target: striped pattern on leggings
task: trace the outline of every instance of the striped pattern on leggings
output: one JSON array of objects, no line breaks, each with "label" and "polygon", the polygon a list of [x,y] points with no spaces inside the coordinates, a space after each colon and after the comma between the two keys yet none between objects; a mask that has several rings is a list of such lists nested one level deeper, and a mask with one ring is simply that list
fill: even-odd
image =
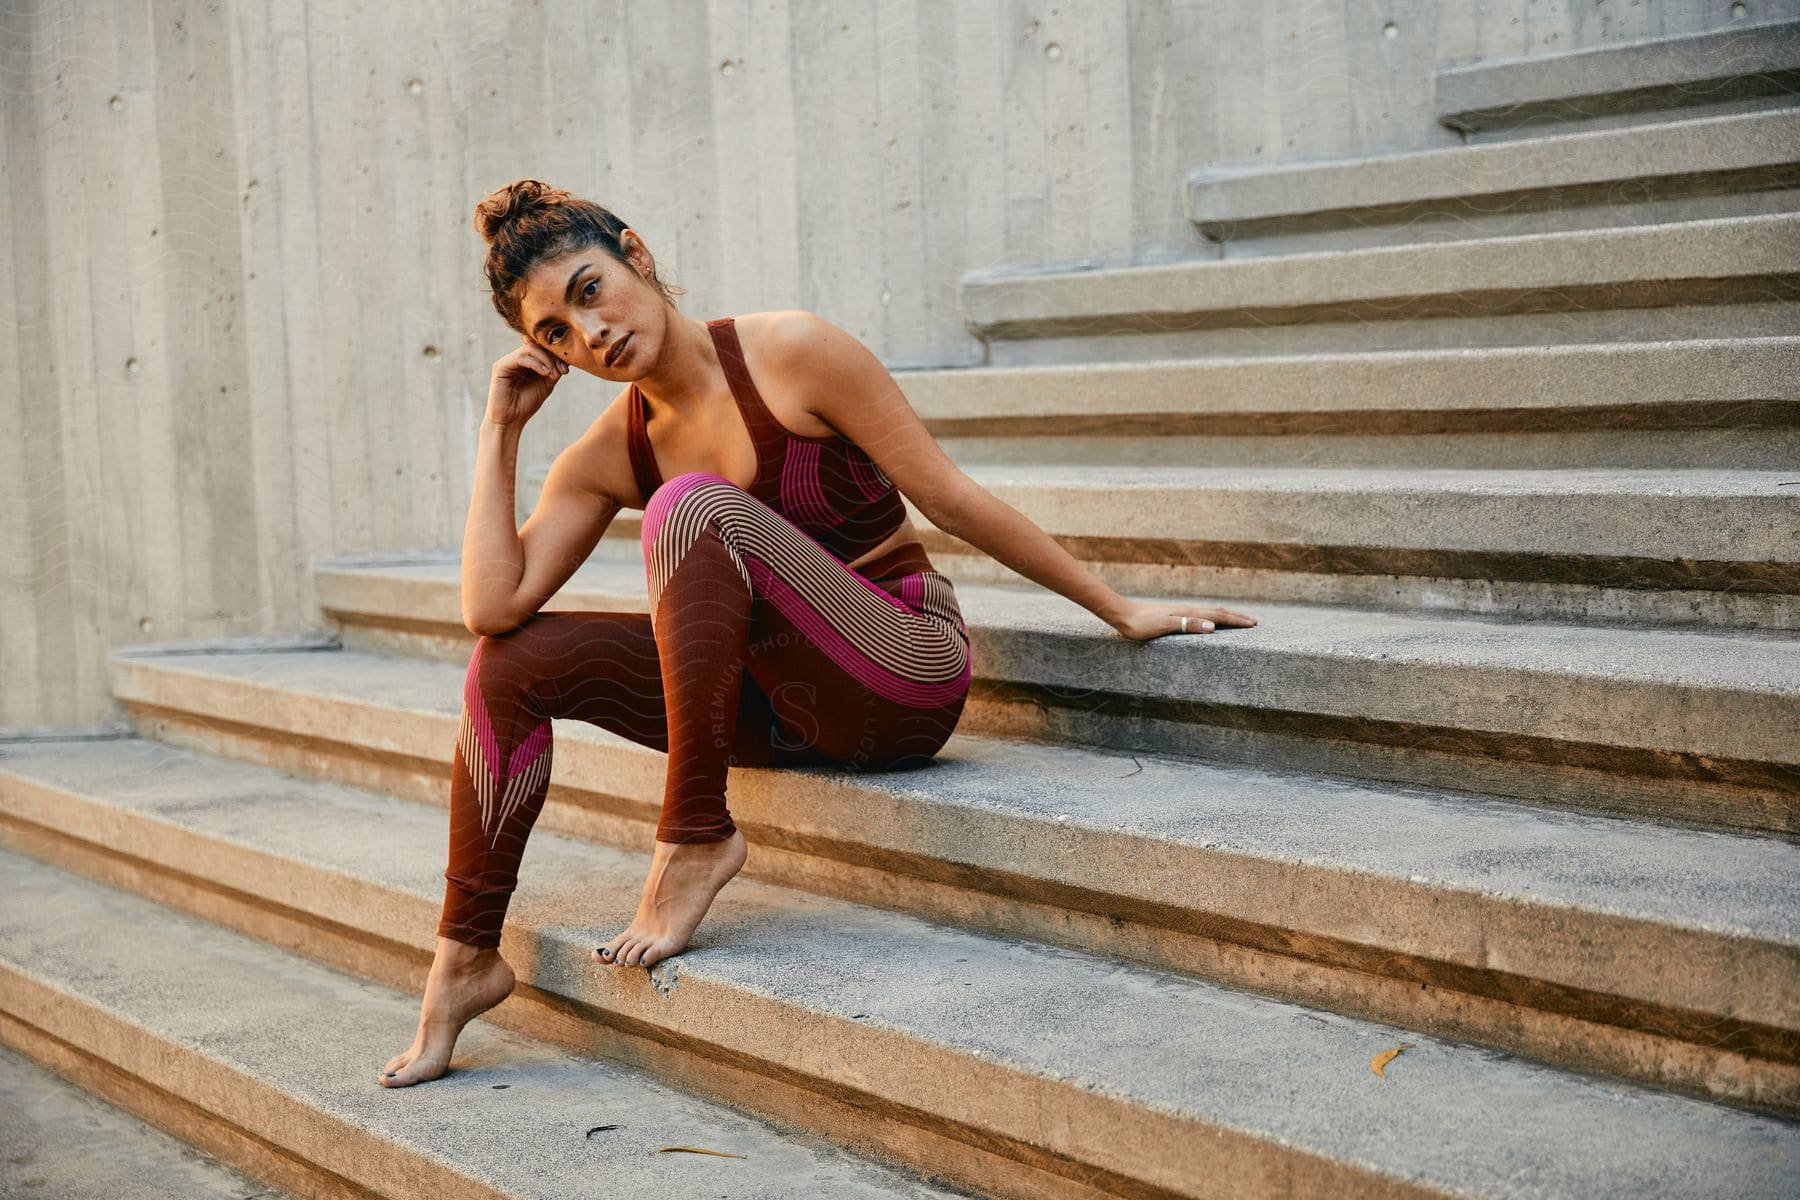
[{"label": "striped pattern on leggings", "polygon": [[969,638],[951,584],[916,547],[903,546],[868,563],[869,575],[851,570],[774,509],[717,475],[691,472],[657,488],[646,510],[643,542],[652,611],[550,611],[536,613],[511,630],[478,638],[464,681],[464,704],[451,780],[449,850],[439,935],[480,947],[497,947],[524,848],[549,790],[555,719],[581,720],[668,755],[663,801],[654,836],[662,843],[716,842],[738,832],[726,799],[730,768],[836,765],[847,771],[919,768],[947,743],[967,699],[970,674]]},{"label": "striped pattern on leggings", "polygon": [[711,529],[720,537],[748,594],[765,597],[859,683],[894,703],[920,708],[939,707],[967,691],[971,674],[970,638],[947,579],[931,571],[910,578],[899,599],[871,584],[762,502],[716,473],[688,472],[663,483],[644,510],[642,540],[653,621],[663,592],[698,539]]}]

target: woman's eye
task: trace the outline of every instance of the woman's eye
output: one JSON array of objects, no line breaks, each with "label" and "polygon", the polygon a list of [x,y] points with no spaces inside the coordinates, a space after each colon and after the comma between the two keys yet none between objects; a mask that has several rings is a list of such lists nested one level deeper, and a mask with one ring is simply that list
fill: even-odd
[{"label": "woman's eye", "polygon": [[592,295],[586,288],[597,287],[597,280],[592,280],[583,290],[583,295],[585,299]]}]

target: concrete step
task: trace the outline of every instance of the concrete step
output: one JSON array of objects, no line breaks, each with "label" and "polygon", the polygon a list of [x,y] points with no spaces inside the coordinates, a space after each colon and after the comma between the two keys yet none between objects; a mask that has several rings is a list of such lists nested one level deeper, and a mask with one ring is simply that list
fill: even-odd
[{"label": "concrete step", "polygon": [[1435,106],[1442,124],[1468,133],[1489,134],[1540,132],[1549,123],[1615,124],[1642,119],[1646,113],[1792,103],[1800,87],[1800,21],[1735,23],[1695,34],[1651,38],[1557,53],[1537,52],[1519,57],[1440,64],[1434,74]]},{"label": "concrete step", "polygon": [[[1771,622],[1793,617],[1800,588],[1800,486],[1793,471],[1689,470],[1530,470],[1231,468],[1004,463],[971,466],[967,473],[991,493],[1023,513],[1083,561],[1264,571],[1383,577],[1389,594],[1399,591],[1390,577],[1414,580],[1418,591],[1448,580],[1477,581],[1484,587],[1550,587],[1564,606],[1580,591],[1676,592],[1663,608],[1690,603],[1694,592],[1761,597]],[[933,529],[927,548],[976,552]]]},{"label": "concrete step", "polygon": [[[681,1076],[730,1076],[763,1109],[797,1092],[819,1096],[808,1125],[842,1104],[997,1172],[987,1189],[1013,1196],[1570,1195],[1774,1195],[1800,1171],[1800,1126],[1764,1115],[1569,1073],[1420,1034],[1062,950],[949,929],[902,915],[735,880],[720,896],[693,946],[648,970],[597,967],[589,952],[604,931],[628,918],[646,861],[544,833],[535,838],[503,948],[520,979],[516,997],[493,1012],[515,1031],[585,1052],[662,1058]],[[795,1146],[663,1115],[634,1080],[630,1097],[596,1103],[599,1066],[481,1029],[460,1051],[462,1071],[399,1099],[376,1088],[369,1074],[412,1029],[406,1000],[43,864],[5,853],[0,873],[11,893],[39,901],[0,913],[0,1003],[17,1021],[116,1060],[118,1042],[161,1041],[127,1069],[178,1076],[171,1092],[207,1091],[205,1048],[230,1059],[235,1094],[265,1079],[242,1121],[275,1108],[281,1091],[306,1095],[258,1131],[273,1140],[317,1109],[336,1119],[320,1148],[368,1171],[409,1155],[370,1153],[377,1135],[415,1152],[453,1153],[488,1130],[487,1170],[594,1172],[594,1150],[578,1131],[623,1119],[635,1148],[694,1143],[749,1155],[748,1160],[667,1161],[645,1152],[642,1171],[704,1170],[685,1195]],[[287,933],[325,963],[382,981],[428,957],[438,899],[441,814],[363,795],[372,846],[319,811],[316,791],[263,781],[250,796],[229,787],[191,795],[186,810],[239,811],[218,856],[136,878],[211,909],[211,918]],[[116,859],[93,855],[70,865],[116,876]],[[160,786],[178,792],[185,765],[165,761]],[[636,1177],[634,1196],[669,1182]],[[634,1162],[614,1153],[611,1183]],[[506,1101],[492,1098],[496,1079],[514,1085]],[[1378,1076],[1373,1060],[1405,1045]],[[820,1190],[805,1177],[784,1196]]]},{"label": "concrete step", "polygon": [[1087,437],[1106,447],[1127,434],[1159,439],[1184,436],[1345,434],[1364,431],[1399,435],[1543,431],[1563,435],[1605,427],[1692,432],[1710,428],[1752,428],[1764,423],[1752,405],[1780,403],[1780,427],[1795,424],[1789,407],[1800,402],[1800,336],[1692,341],[1160,360],[1004,368],[909,369],[892,372],[917,414],[936,437],[1029,439],[1021,447],[1037,447],[1051,435]]},{"label": "concrete step", "polygon": [[[1793,630],[1800,621],[1800,475],[1793,471],[1686,469],[1495,470],[1278,467],[1264,468],[1001,462],[961,464],[973,480],[1049,534],[1117,590],[1165,595],[1366,605],[1531,620],[1630,622],[1729,629]],[[1025,583],[1025,578],[981,549],[938,529],[908,501],[908,512],[935,564],[958,583]],[[641,514],[615,518],[603,539],[607,555],[628,563],[640,560]]]},{"label": "concrete step", "polygon": [[[1020,462],[1123,466],[1410,467],[1505,470],[1581,467],[1787,469],[1800,462],[1800,337],[1218,358],[1000,368],[904,369],[892,372],[913,409],[950,456],[965,465]],[[517,500],[521,519],[536,507],[548,462],[521,472]]]},{"label": "concrete step", "polygon": [[[1260,625],[1132,643],[1071,602],[1045,589],[959,584],[956,590],[973,639],[975,683],[959,727],[964,730],[1493,793],[1537,803],[1750,830],[1799,834],[1800,638],[1752,631],[1684,631],[1487,620],[1270,602],[1247,606]],[[454,562],[370,566],[322,563],[316,579],[320,602],[354,648],[422,655],[466,665],[473,639],[461,622],[458,569]],[[596,555],[546,608],[643,611],[646,604],[641,564]],[[126,703],[155,701],[135,693],[135,658],[118,651],[111,664],[115,693]]]},{"label": "concrete step", "polygon": [[1406,243],[1795,211],[1800,205],[1800,106],[1765,111],[1646,123],[1627,127],[1340,159],[1201,169],[1185,182],[1188,216],[1207,240],[1226,243],[1228,257]]},{"label": "concrete step", "polygon": [[[257,937],[221,927],[202,916],[230,919],[245,903],[239,894],[199,897],[190,881],[101,867],[104,884],[13,853],[0,852],[0,876],[11,895],[30,898],[0,910],[0,1013],[7,1041],[30,1055],[52,1055],[108,1082],[123,1103],[182,1130],[182,1136],[248,1172],[304,1195],[462,1198],[667,1195],[933,1197],[969,1194],[927,1186],[913,1173],[858,1158],[721,1104],[685,1093],[607,1057],[616,1031],[592,1025],[564,1030],[562,1040],[582,1043],[573,1053],[508,1029],[533,998],[515,997],[465,1029],[451,1071],[439,1080],[394,1091],[375,1081],[384,1062],[412,1041],[432,936],[409,939],[412,945],[345,947],[341,930],[291,909],[263,909]],[[132,893],[139,889],[175,893],[171,907]],[[740,1157],[658,1151],[667,1146],[699,1147]]]},{"label": "concrete step", "polygon": [[[958,732],[928,768],[910,772],[733,771],[731,811],[756,848],[748,871],[756,878],[1177,970],[1575,1066],[1749,1104],[1799,1104],[1800,1016],[1793,1011],[1794,931],[1800,852],[1788,843],[1552,810],[1440,789],[1367,785],[1291,772],[992,739]],[[464,666],[346,651],[133,660],[118,685],[141,730],[170,743],[445,806]],[[663,796],[664,755],[578,721],[558,722],[551,788],[538,826],[647,852]],[[76,794],[114,797],[122,770],[88,784],[74,770],[100,771],[98,751],[79,767],[58,765],[63,750],[16,746],[0,762],[6,812],[46,828],[109,830],[95,842],[150,845],[150,833],[122,832],[112,811],[76,814]],[[1660,970],[1676,954],[1693,966],[1676,976]]]},{"label": "concrete step", "polygon": [[1049,266],[1028,271],[979,271],[963,276],[962,311],[972,334],[990,344],[990,365],[1211,355],[1580,343],[1792,335],[1800,305],[1800,213],[1782,213],[1406,245],[1129,266]]},{"label": "concrete step", "polygon": [[[0,1047],[0,1130],[4,1130],[4,1156],[0,1158],[0,1195],[35,1200],[234,1200],[288,1200],[289,1193],[274,1190],[197,1151],[193,1147],[11,1049]],[[75,1067],[71,1059],[49,1047],[40,1047],[57,1070]],[[6,1018],[0,1013],[0,1042],[6,1038]],[[93,1079],[76,1067],[75,1074],[91,1084],[105,1078]]]},{"label": "concrete step", "polygon": [[[1585,468],[1785,470],[1800,462],[1800,338],[1745,339],[1273,356],[894,372],[910,403],[947,453],[962,466],[1010,463],[1134,466],[1531,470]],[[545,471],[539,469],[527,489],[534,503]]]}]

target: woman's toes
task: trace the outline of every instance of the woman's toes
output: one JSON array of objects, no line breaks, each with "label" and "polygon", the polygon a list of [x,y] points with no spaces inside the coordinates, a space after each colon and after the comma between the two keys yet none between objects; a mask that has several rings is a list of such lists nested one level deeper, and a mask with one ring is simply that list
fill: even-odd
[{"label": "woman's toes", "polygon": [[382,1085],[390,1087],[401,1087],[410,1086],[428,1079],[436,1079],[445,1073],[444,1067],[438,1066],[428,1069],[433,1059],[422,1063],[416,1055],[412,1061],[404,1066],[385,1073],[381,1079]]}]

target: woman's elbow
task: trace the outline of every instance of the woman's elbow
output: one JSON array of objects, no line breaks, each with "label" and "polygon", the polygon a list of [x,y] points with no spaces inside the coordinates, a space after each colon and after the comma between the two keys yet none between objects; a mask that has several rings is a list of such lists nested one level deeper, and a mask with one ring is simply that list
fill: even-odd
[{"label": "woman's elbow", "polygon": [[520,622],[504,614],[476,613],[478,614],[465,614],[463,624],[474,636],[496,636],[506,632],[517,626]]}]

